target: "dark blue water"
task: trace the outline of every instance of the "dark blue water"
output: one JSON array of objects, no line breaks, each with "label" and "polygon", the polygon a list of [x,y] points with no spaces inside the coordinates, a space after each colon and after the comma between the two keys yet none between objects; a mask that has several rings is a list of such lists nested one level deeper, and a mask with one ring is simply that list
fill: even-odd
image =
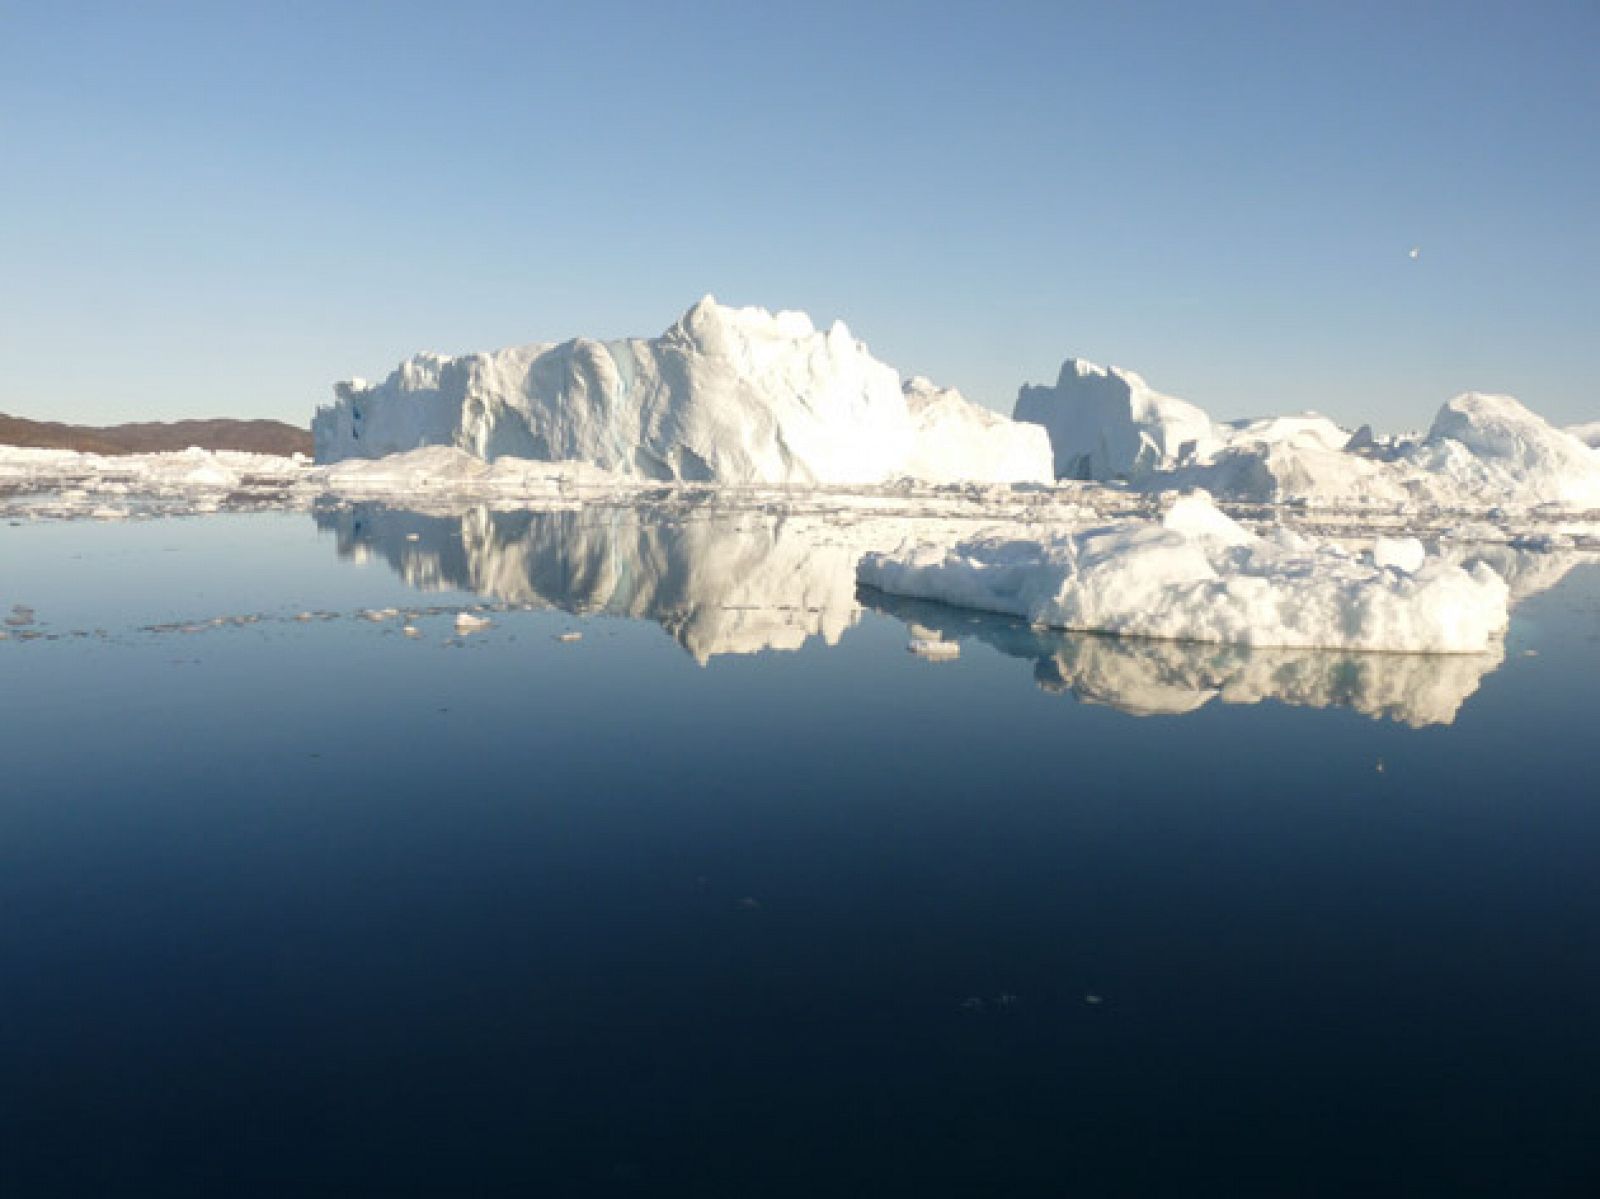
[{"label": "dark blue water", "polygon": [[[1584,567],[1520,607],[1503,661],[1474,670],[1447,722],[1377,703],[1361,662],[1266,664],[1290,683],[1256,703],[1201,698],[1186,715],[1149,715],[1149,662],[1106,659],[1096,645],[947,613],[962,657],[936,665],[906,653],[908,619],[935,628],[940,618],[874,598],[836,647],[694,657],[667,633],[696,624],[692,585],[634,621],[561,562],[568,611],[497,611],[488,631],[456,639],[449,611],[413,617],[419,638],[353,615],[359,607],[472,604],[459,570],[412,591],[384,562],[460,544],[462,530],[407,542],[405,516],[364,568],[349,557],[369,531],[344,514],[316,525],[304,516],[0,528],[0,600],[37,609],[0,647],[0,1185],[4,1195],[464,1193],[538,1195],[1585,1194],[1600,1184],[1600,806],[1593,717],[1600,694],[1600,571]],[[1158,661],[1168,700],[1176,677],[1237,677],[1240,662]],[[191,633],[145,627],[222,615],[262,618]],[[602,553],[637,588],[643,561]],[[1304,679],[1327,677],[1323,707],[1304,703]],[[1425,691],[1439,679],[1416,666],[1397,686]]]}]

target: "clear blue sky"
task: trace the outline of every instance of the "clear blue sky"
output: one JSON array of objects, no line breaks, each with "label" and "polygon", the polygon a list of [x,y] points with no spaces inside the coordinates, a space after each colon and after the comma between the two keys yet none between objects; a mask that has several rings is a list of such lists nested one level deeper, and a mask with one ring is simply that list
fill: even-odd
[{"label": "clear blue sky", "polygon": [[1559,423],[1600,418],[1600,6],[1591,0],[1544,4],[794,4],[80,4],[0,2],[0,411],[91,422],[198,415],[267,415],[304,422],[337,377],[381,375],[414,350],[467,351],[526,341],[658,333],[700,295],[845,319],[879,357],[1008,412],[1019,383],[1051,380],[1068,354],[1124,365],[1225,417],[1309,408],[1391,429],[1425,424],[1440,401],[1463,389],[1509,391]]}]

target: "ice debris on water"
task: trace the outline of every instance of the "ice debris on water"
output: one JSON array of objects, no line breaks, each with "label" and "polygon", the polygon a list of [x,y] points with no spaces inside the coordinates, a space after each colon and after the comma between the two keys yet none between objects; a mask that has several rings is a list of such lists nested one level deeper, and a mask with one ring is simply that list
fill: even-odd
[{"label": "ice debris on water", "polygon": [[[956,544],[912,542],[893,552],[867,552],[858,565],[859,582],[887,593],[1019,617],[1039,626],[1130,636],[1257,646],[1448,653],[1481,653],[1498,641],[1508,622],[1509,587],[1499,575],[1482,563],[1468,568],[1434,557],[1410,572],[1378,566],[1372,558],[1278,528],[1257,536],[1221,512],[1204,492],[1179,498],[1159,521],[1132,519],[1082,530],[1044,530],[1027,537],[1012,531],[982,535]],[[1385,552],[1414,564],[1411,546]]]}]

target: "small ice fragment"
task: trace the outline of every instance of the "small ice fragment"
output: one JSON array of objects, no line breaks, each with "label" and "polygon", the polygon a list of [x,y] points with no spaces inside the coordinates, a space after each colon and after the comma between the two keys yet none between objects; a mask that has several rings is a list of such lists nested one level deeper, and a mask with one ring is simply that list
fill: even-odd
[{"label": "small ice fragment", "polygon": [[365,620],[376,623],[384,622],[399,617],[399,612],[396,608],[373,609],[362,610],[360,616]]},{"label": "small ice fragment", "polygon": [[1084,1003],[1091,1006],[1097,1006],[1103,1004],[1103,997],[1098,994],[1092,993],[1084,995]]},{"label": "small ice fragment", "polygon": [[1392,567],[1406,574],[1414,574],[1421,568],[1426,558],[1426,549],[1417,538],[1397,538],[1381,536],[1376,539],[1373,552],[1374,564],[1380,568]]},{"label": "small ice fragment", "polygon": [[1417,260],[1420,256],[1420,247],[1413,246],[1409,251],[1409,258],[1412,260]]},{"label": "small ice fragment", "polygon": [[489,618],[481,617],[469,612],[463,612],[456,615],[454,624],[458,633],[466,634],[482,630],[491,626],[493,622]]},{"label": "small ice fragment", "polygon": [[935,638],[916,637],[908,643],[908,651],[922,658],[933,661],[949,661],[960,657],[960,647],[958,642],[950,642]]},{"label": "small ice fragment", "polygon": [[414,532],[406,534],[405,540],[409,542],[416,542],[420,540],[420,534]]},{"label": "small ice fragment", "polygon": [[420,630],[415,625],[409,624],[404,625],[402,631],[405,636],[409,638],[419,638],[421,634]]},{"label": "small ice fragment", "polygon": [[1385,772],[1385,765],[1384,760],[1380,758],[1377,761],[1375,767],[1375,771],[1380,774]]},{"label": "small ice fragment", "polygon": [[1524,657],[1535,657],[1539,655],[1539,650],[1531,648],[1524,651]]},{"label": "small ice fragment", "polygon": [[984,1007],[984,1002],[982,998],[977,996],[970,996],[961,1001],[960,1007],[964,1010],[971,1011],[981,1011]]},{"label": "small ice fragment", "polygon": [[557,634],[555,638],[558,642],[569,643],[576,642],[582,639],[582,633],[574,630],[569,630]]}]

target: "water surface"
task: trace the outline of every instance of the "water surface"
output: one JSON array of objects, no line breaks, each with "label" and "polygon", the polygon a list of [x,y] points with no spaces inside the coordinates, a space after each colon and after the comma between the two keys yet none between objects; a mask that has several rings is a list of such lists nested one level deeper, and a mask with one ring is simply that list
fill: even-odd
[{"label": "water surface", "polygon": [[[1584,566],[1520,607],[1503,653],[1486,660],[1254,654],[1042,634],[1009,622],[854,592],[846,536],[765,516],[661,525],[628,513],[433,515],[347,508],[333,513],[0,528],[0,603],[35,609],[0,646],[0,1190],[7,1194],[440,1192],[542,1194],[1585,1193],[1600,1175],[1593,1116],[1600,1108],[1600,833],[1591,727],[1600,684],[1600,571]],[[912,636],[959,641],[959,658],[932,663],[906,651]],[[455,612],[481,604],[491,627],[460,637]]]}]

